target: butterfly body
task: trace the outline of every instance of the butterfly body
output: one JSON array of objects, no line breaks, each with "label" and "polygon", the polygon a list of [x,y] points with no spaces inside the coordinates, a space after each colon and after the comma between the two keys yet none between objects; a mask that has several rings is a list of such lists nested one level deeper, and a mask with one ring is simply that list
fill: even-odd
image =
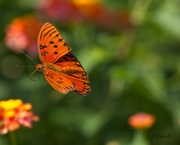
[{"label": "butterfly body", "polygon": [[51,86],[56,90],[64,94],[68,93],[70,91],[75,91],[80,94],[83,95],[87,95],[90,93],[91,89],[90,90],[89,80],[87,75],[86,72],[77,58],[70,53],[71,48],[68,44],[62,37],[55,27],[51,24],[49,23],[45,23],[41,29],[39,34],[38,41],[38,47],[39,57],[42,63],[43,64],[38,64],[35,66],[37,71],[42,71],[46,79]]}]

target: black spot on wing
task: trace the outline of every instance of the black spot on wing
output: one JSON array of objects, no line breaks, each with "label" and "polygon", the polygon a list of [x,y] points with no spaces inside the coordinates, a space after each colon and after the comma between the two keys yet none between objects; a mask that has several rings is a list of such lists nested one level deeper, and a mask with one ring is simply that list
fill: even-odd
[{"label": "black spot on wing", "polygon": [[58,48],[58,46],[56,45],[52,46],[55,48]]},{"label": "black spot on wing", "polygon": [[64,42],[64,46],[68,46],[70,45],[66,42]]},{"label": "black spot on wing", "polygon": [[63,40],[61,37],[59,40],[58,38],[58,42],[64,41]]},{"label": "black spot on wing", "polygon": [[39,48],[42,49],[47,48],[47,46],[46,45],[42,46],[44,45],[40,45]]},{"label": "black spot on wing", "polygon": [[53,53],[56,55],[59,53],[56,51]]},{"label": "black spot on wing", "polygon": [[51,41],[48,43],[53,44],[54,44],[54,41]]},{"label": "black spot on wing", "polygon": [[60,34],[57,33],[55,36],[56,37],[58,37]]}]

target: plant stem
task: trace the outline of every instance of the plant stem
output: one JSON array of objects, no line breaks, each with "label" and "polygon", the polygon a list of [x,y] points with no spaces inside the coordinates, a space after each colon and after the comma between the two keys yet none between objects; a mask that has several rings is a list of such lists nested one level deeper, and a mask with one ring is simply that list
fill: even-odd
[{"label": "plant stem", "polygon": [[16,138],[15,137],[15,133],[12,131],[10,131],[9,134],[10,134],[10,138],[12,145],[17,145]]}]

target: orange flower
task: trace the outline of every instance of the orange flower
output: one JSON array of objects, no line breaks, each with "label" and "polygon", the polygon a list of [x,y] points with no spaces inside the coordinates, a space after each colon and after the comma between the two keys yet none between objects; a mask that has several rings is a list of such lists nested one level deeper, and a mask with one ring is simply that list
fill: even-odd
[{"label": "orange flower", "polygon": [[32,127],[32,121],[38,121],[39,119],[39,117],[34,115],[33,112],[30,111],[32,108],[31,104],[27,103],[25,104],[20,100],[19,99],[15,100],[11,99],[11,100],[4,101],[0,101],[0,134],[4,134],[8,132],[8,131],[12,131],[17,130],[20,126],[21,125],[30,128]]},{"label": "orange flower", "polygon": [[15,51],[19,51],[17,49],[23,50],[21,51],[27,50],[28,54],[32,56],[37,54],[37,45],[36,47],[37,37],[42,24],[39,19],[31,15],[27,15],[13,19],[9,25],[8,26],[6,30],[6,34],[5,41],[6,46]]},{"label": "orange flower", "polygon": [[155,117],[153,115],[145,113],[138,113],[136,114],[135,114],[129,118],[129,123],[133,128],[138,129],[143,129],[150,128],[153,124],[155,120]]}]

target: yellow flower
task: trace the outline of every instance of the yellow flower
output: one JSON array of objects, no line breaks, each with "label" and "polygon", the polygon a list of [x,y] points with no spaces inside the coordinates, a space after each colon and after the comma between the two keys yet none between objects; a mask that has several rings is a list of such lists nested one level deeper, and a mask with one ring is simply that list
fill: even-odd
[{"label": "yellow flower", "polygon": [[32,111],[31,113],[32,105],[29,103],[23,103],[22,100],[18,99],[15,100],[11,99],[10,100],[4,101],[0,101],[0,133],[3,134],[7,133],[9,131],[13,131],[19,128],[20,126],[21,125],[27,127],[32,127],[32,121],[38,121],[39,119],[39,117],[34,115]]},{"label": "yellow flower", "polygon": [[0,104],[0,108],[3,108],[7,110],[13,109],[17,107],[22,104],[22,101],[19,99],[15,100],[11,99],[6,101],[1,101]]}]

